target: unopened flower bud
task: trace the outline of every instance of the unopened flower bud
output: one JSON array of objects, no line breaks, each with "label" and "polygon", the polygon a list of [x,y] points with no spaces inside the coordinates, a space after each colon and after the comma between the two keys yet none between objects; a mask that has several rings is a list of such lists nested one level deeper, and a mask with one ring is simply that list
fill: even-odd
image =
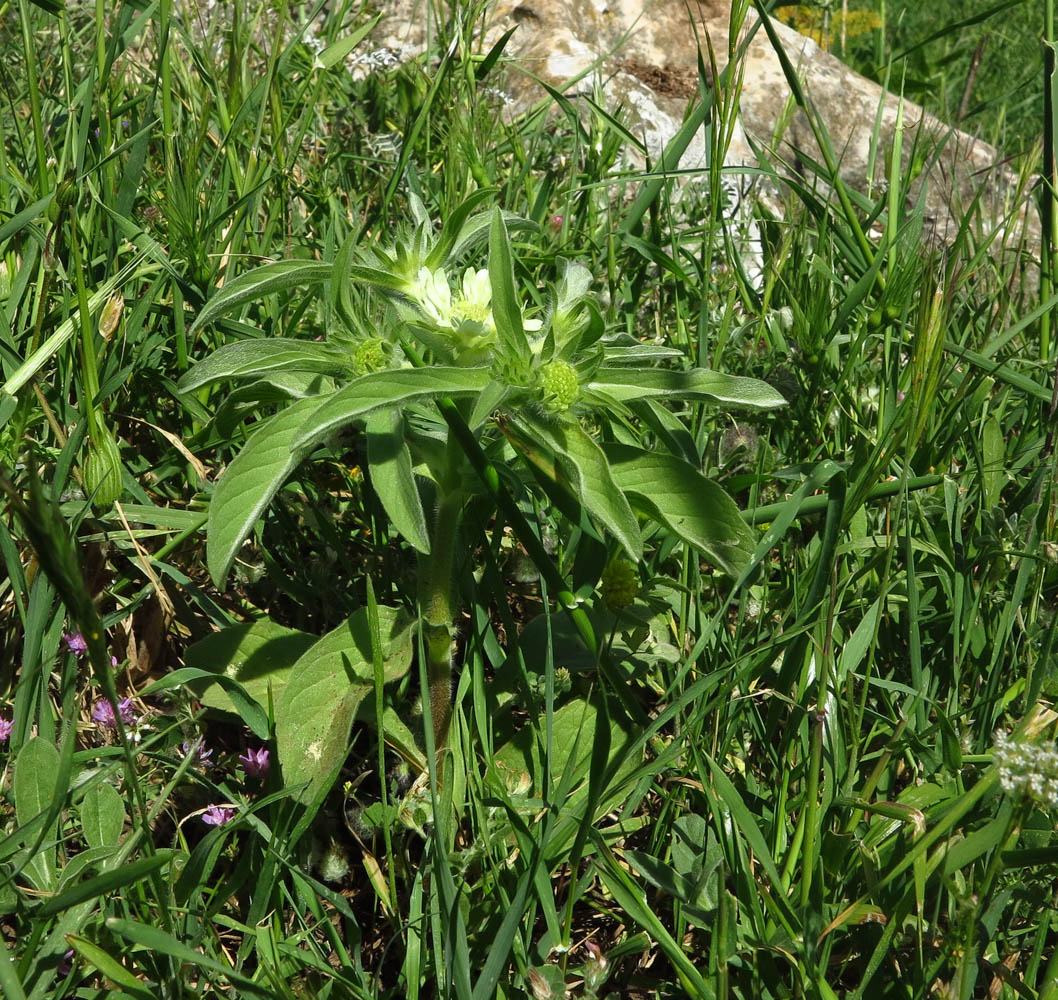
[{"label": "unopened flower bud", "polygon": [[98,432],[94,434],[87,458],[82,467],[83,488],[96,508],[109,508],[121,497],[123,489],[121,460],[117,444],[112,434],[104,427],[100,426]]},{"label": "unopened flower bud", "polygon": [[566,361],[556,359],[543,366],[542,373],[542,385],[545,404],[550,408],[558,412],[566,411],[579,397],[579,381],[575,369]]},{"label": "unopened flower bud", "polygon": [[626,560],[616,556],[604,570],[600,581],[599,592],[604,603],[611,609],[620,609],[629,606],[638,594],[639,588],[634,567]]},{"label": "unopened flower bud", "polygon": [[354,350],[353,363],[357,374],[365,374],[380,370],[386,367],[388,363],[388,359],[385,348],[385,342],[380,338],[370,338],[359,343]]}]

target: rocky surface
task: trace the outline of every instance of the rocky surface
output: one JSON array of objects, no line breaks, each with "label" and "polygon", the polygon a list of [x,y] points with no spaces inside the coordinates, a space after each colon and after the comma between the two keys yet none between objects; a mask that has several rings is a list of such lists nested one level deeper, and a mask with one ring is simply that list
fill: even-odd
[{"label": "rocky surface", "polygon": [[[708,67],[710,45],[721,72],[730,57],[730,0],[499,0],[491,6],[489,23],[479,44],[486,49],[510,28],[516,29],[505,53],[515,64],[503,82],[517,109],[526,107],[545,96],[534,76],[572,97],[603,94],[610,107],[624,108],[624,121],[655,159],[679,126],[688,105],[697,96],[699,51]],[[842,179],[850,188],[877,196],[897,126],[899,101],[790,28],[775,21],[777,33],[829,135],[839,160]],[[951,129],[910,102],[903,102],[904,162],[918,139],[918,156],[927,165],[916,185],[926,184],[925,216],[939,239],[952,238],[965,208],[980,191],[985,224],[1015,221],[1015,228],[1034,228],[1034,213],[1025,211],[1026,189],[991,146]],[[794,104],[777,55],[751,10],[738,39],[751,35],[743,64],[739,127],[735,129],[726,157],[728,166],[756,166],[759,162],[746,134],[789,170],[803,172],[806,161],[823,162],[807,118]],[[371,37],[378,49],[403,59],[423,51],[430,6],[422,0],[388,0],[384,19]],[[708,154],[699,135],[683,157],[681,168],[704,167]],[[872,134],[877,126],[880,139],[874,178],[870,176]]]}]

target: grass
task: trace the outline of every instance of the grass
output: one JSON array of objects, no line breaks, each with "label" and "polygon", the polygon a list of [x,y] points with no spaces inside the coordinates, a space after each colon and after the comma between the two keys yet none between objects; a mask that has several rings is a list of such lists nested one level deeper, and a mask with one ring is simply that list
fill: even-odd
[{"label": "grass", "polygon": [[[435,26],[430,53],[355,79],[338,47],[371,25],[371,12],[347,1],[310,23],[303,5],[234,3],[195,14],[160,5],[70,6],[58,14],[23,0],[5,9],[0,204],[3,489],[0,717],[12,722],[0,758],[0,986],[6,997],[531,997],[1054,997],[1058,992],[1054,898],[1054,655],[1058,544],[1054,520],[1053,343],[1042,333],[1037,251],[1010,227],[989,233],[971,205],[953,245],[929,250],[907,178],[894,172],[879,204],[788,188],[782,217],[761,214],[762,283],[724,212],[719,168],[682,191],[664,175],[629,176],[619,120],[555,105],[514,118],[501,114],[502,66],[472,44],[482,6]],[[392,471],[360,429],[322,440],[239,543],[224,588],[206,542],[210,506],[251,433],[323,384],[288,372],[255,382],[195,382],[195,366],[225,344],[286,338],[351,354],[373,337],[403,329],[393,305],[364,282],[284,286],[235,302],[240,280],[270,260],[347,267],[344,252],[407,240],[415,211],[446,221],[477,191],[510,214],[514,279],[528,312],[543,315],[563,258],[586,266],[601,328],[644,348],[679,348],[660,368],[698,365],[769,382],[788,404],[765,412],[690,400],[576,411],[592,439],[678,457],[725,488],[752,527],[749,548],[728,574],[661,519],[639,519],[643,556],[632,570],[605,518],[615,497],[569,490],[529,461],[547,442],[517,436],[538,411],[513,409],[461,438],[459,405],[407,407],[409,441],[450,440],[472,494],[453,544],[450,580],[456,663],[448,744],[432,730],[430,629],[400,631],[421,609],[420,562],[373,480]],[[359,715],[327,776],[283,749],[301,690],[267,687],[322,637],[349,627],[359,644],[340,646],[329,675],[352,679],[314,712],[354,695]],[[716,142],[738,97],[736,73],[713,98]],[[442,490],[441,459],[424,445],[416,488]],[[190,670],[232,665],[238,683],[219,686]],[[1001,110],[1011,99],[981,80],[976,91]],[[373,52],[370,29],[351,53]],[[484,267],[484,243],[466,261]]]}]

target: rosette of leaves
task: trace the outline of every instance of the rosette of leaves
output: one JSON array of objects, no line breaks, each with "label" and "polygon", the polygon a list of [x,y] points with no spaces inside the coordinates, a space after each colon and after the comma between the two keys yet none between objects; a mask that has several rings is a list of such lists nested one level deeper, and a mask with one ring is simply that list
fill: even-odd
[{"label": "rosette of leaves", "polygon": [[[320,285],[348,329],[324,343],[277,337],[244,340],[221,347],[182,378],[179,389],[189,393],[223,381],[262,386],[256,399],[275,399],[296,382],[287,404],[258,423],[214,488],[207,528],[207,565],[216,584],[223,585],[237,551],[286,479],[337,432],[353,424],[365,429],[371,482],[394,527],[420,554],[421,607],[436,697],[430,698],[439,743],[447,731],[453,617],[452,570],[460,516],[470,500],[489,497],[467,461],[466,441],[508,470],[511,449],[524,459],[530,474],[505,485],[542,490],[564,507],[576,507],[635,562],[643,553],[641,518],[656,521],[731,574],[741,572],[751,555],[753,539],[733,501],[677,448],[667,451],[598,441],[586,427],[586,417],[639,417],[674,441],[666,401],[692,401],[761,411],[785,405],[782,396],[763,382],[687,366],[680,352],[627,337],[610,337],[590,291],[591,273],[579,263],[566,263],[542,315],[531,315],[516,284],[509,231],[531,226],[496,209],[480,210],[493,193],[484,191],[469,198],[436,230],[420,202],[413,198],[413,225],[393,246],[362,248],[349,240],[331,262],[290,260],[264,265],[229,282],[206,304],[191,331],[266,295]],[[365,324],[363,290],[383,300]],[[485,247],[486,267],[466,267],[465,260]],[[355,333],[367,325],[372,331],[370,345]]]}]

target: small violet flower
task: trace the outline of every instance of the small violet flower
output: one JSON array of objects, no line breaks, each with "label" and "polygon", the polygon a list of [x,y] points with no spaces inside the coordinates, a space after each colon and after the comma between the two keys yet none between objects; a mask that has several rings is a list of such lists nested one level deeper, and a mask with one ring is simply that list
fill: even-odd
[{"label": "small violet flower", "polygon": [[65,977],[69,975],[73,967],[72,962],[74,955],[74,949],[70,948],[65,952],[56,969],[56,974],[61,977]]},{"label": "small violet flower", "polygon": [[[206,768],[212,765],[212,761],[213,749],[206,747],[205,743],[199,743],[194,749],[194,759],[193,763],[202,768]],[[186,756],[191,753],[194,745],[192,740],[185,740],[181,746],[182,754]]]},{"label": "small violet flower", "polygon": [[208,825],[215,826],[221,826],[226,824],[232,820],[236,814],[236,808],[231,806],[211,805],[201,816],[203,822]]},{"label": "small violet flower", "polygon": [[88,650],[87,642],[82,634],[77,631],[64,634],[62,638],[66,645],[69,652],[74,654],[78,658],[84,656]]},{"label": "small violet flower", "polygon": [[[93,704],[92,716],[93,720],[108,728],[117,728],[117,722],[113,707],[107,699],[99,699]],[[128,726],[139,722],[139,718],[134,712],[131,698],[127,697],[118,701],[118,714],[122,722]]]},{"label": "small violet flower", "polygon": [[251,749],[237,757],[247,777],[257,777],[262,778],[266,777],[270,769],[270,757],[268,748],[261,747],[256,750]]},{"label": "small violet flower", "polygon": [[13,730],[13,720],[2,717],[0,717],[0,743],[8,740]]}]

